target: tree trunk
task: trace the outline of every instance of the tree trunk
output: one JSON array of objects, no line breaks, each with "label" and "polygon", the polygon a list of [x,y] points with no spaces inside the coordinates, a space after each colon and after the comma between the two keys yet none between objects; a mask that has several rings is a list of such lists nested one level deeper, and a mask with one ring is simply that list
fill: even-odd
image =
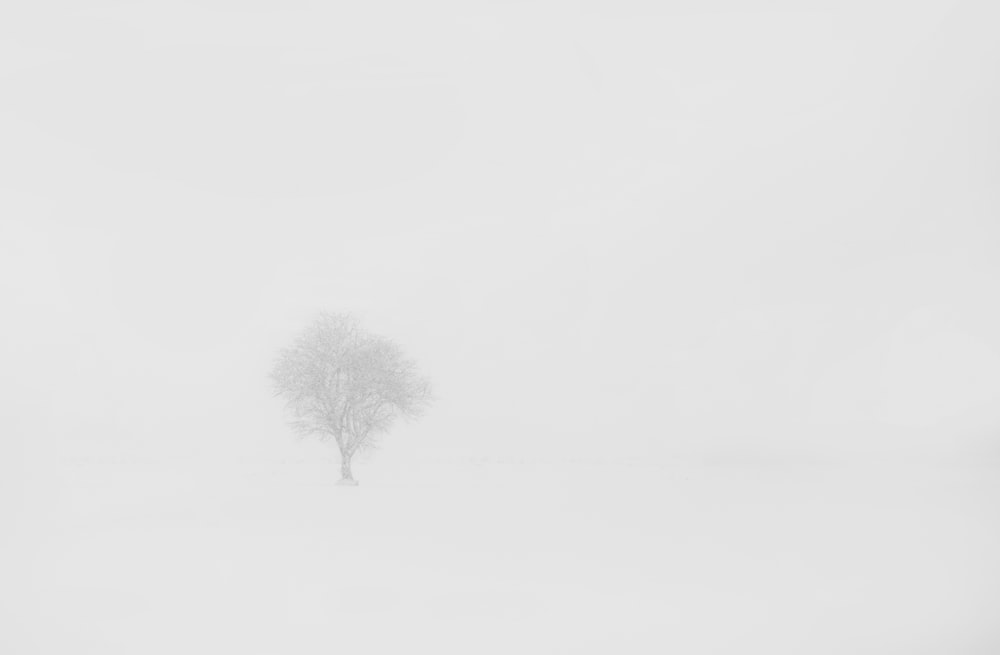
[{"label": "tree trunk", "polygon": [[351,456],[342,452],[341,463],[341,473],[342,477],[341,484],[356,484],[351,471]]}]

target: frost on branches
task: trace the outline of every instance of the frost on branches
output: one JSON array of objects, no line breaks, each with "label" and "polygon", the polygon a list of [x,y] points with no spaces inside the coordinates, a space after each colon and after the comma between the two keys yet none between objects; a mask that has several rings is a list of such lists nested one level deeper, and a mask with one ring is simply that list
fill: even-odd
[{"label": "frost on branches", "polygon": [[430,383],[418,373],[415,363],[406,357],[398,346],[389,339],[368,333],[349,315],[323,313],[299,335],[291,346],[281,350],[270,374],[277,395],[282,397],[291,416],[290,424],[298,434],[334,441],[340,450],[342,482],[352,485],[351,460],[357,452],[375,447],[379,436],[387,432],[398,417],[409,419],[419,416],[431,401]]}]

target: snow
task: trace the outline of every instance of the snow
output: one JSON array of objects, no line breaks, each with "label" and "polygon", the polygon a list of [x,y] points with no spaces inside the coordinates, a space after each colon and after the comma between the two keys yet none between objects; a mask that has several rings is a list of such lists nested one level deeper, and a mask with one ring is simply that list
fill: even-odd
[{"label": "snow", "polygon": [[5,634],[12,653],[326,653],[330,652],[539,653],[986,653],[1000,646],[993,609],[1000,603],[1000,534],[997,530],[1000,483],[995,468],[966,462],[950,465],[823,465],[796,467],[682,461],[656,466],[632,461],[437,459],[359,465],[359,487],[338,487],[335,463],[302,454],[283,463],[246,459],[226,467],[205,462],[64,463],[44,488],[28,487],[34,511],[22,513],[15,629]]},{"label": "snow", "polygon": [[[0,655],[427,653],[879,655],[995,655],[1000,652],[1000,281],[995,80],[1000,79],[999,3],[940,0],[797,3],[786,2],[358,3],[204,2],[0,3],[0,636]],[[421,421],[396,425],[373,457],[354,462],[358,486],[338,485],[340,465],[331,448],[293,439],[266,376],[275,356],[320,311],[353,313],[372,331],[397,341],[432,381],[437,401]]]}]

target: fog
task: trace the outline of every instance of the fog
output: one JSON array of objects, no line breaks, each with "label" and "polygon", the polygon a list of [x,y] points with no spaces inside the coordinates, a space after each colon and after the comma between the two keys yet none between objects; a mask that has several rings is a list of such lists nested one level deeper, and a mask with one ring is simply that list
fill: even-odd
[{"label": "fog", "polygon": [[[543,2],[324,3],[305,1],[106,2],[11,3],[0,10],[0,260],[3,459],[19,535],[44,534],[63,519],[81,521],[140,492],[159,469],[166,490],[193,471],[221,487],[252,470],[288,480],[272,497],[298,501],[297,481],[334,482],[336,451],[293,438],[266,376],[276,353],[320,311],[344,311],[403,346],[434,384],[436,403],[421,421],[399,424],[360,471],[361,485],[422,484],[437,475],[461,495],[470,462],[519,463],[557,479],[568,462],[602,463],[572,484],[616,487],[635,475],[614,466],[733,467],[712,484],[727,485],[763,469],[794,478],[778,497],[812,493],[802,475],[826,467],[910,467],[900,476],[993,480],[1000,464],[1000,159],[1000,44],[994,36],[1000,13],[990,2]],[[943,503],[970,521],[948,541],[949,554],[997,537],[995,483],[983,481]],[[24,634],[20,652],[89,652],[83,645]],[[103,497],[75,489],[73,478],[128,480]],[[954,616],[975,622],[987,593],[959,585],[970,604]],[[985,641],[952,642],[942,627],[944,653],[985,653]],[[996,581],[996,569],[973,557],[969,572]],[[30,619],[50,626],[72,610],[51,609]],[[628,487],[622,503],[668,493]],[[336,497],[327,511],[362,512]],[[120,651],[91,635],[94,652]]]}]

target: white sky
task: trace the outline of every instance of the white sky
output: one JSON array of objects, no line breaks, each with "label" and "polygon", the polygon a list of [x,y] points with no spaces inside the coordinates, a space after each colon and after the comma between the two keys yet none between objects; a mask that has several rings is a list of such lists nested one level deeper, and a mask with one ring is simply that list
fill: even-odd
[{"label": "white sky", "polygon": [[231,2],[175,2],[8,2],[0,12],[0,284],[4,297],[2,390],[9,403],[0,427],[31,445],[41,433],[56,451],[173,450],[219,453],[267,448],[290,439],[265,377],[272,356],[317,310],[354,311],[373,329],[399,340],[433,379],[439,400],[431,415],[387,440],[449,452],[668,455],[679,450],[699,453],[905,449],[912,440],[942,448],[969,431],[995,430],[1000,418],[1000,197],[1000,94],[999,8],[991,2],[427,2],[419,3]]}]

